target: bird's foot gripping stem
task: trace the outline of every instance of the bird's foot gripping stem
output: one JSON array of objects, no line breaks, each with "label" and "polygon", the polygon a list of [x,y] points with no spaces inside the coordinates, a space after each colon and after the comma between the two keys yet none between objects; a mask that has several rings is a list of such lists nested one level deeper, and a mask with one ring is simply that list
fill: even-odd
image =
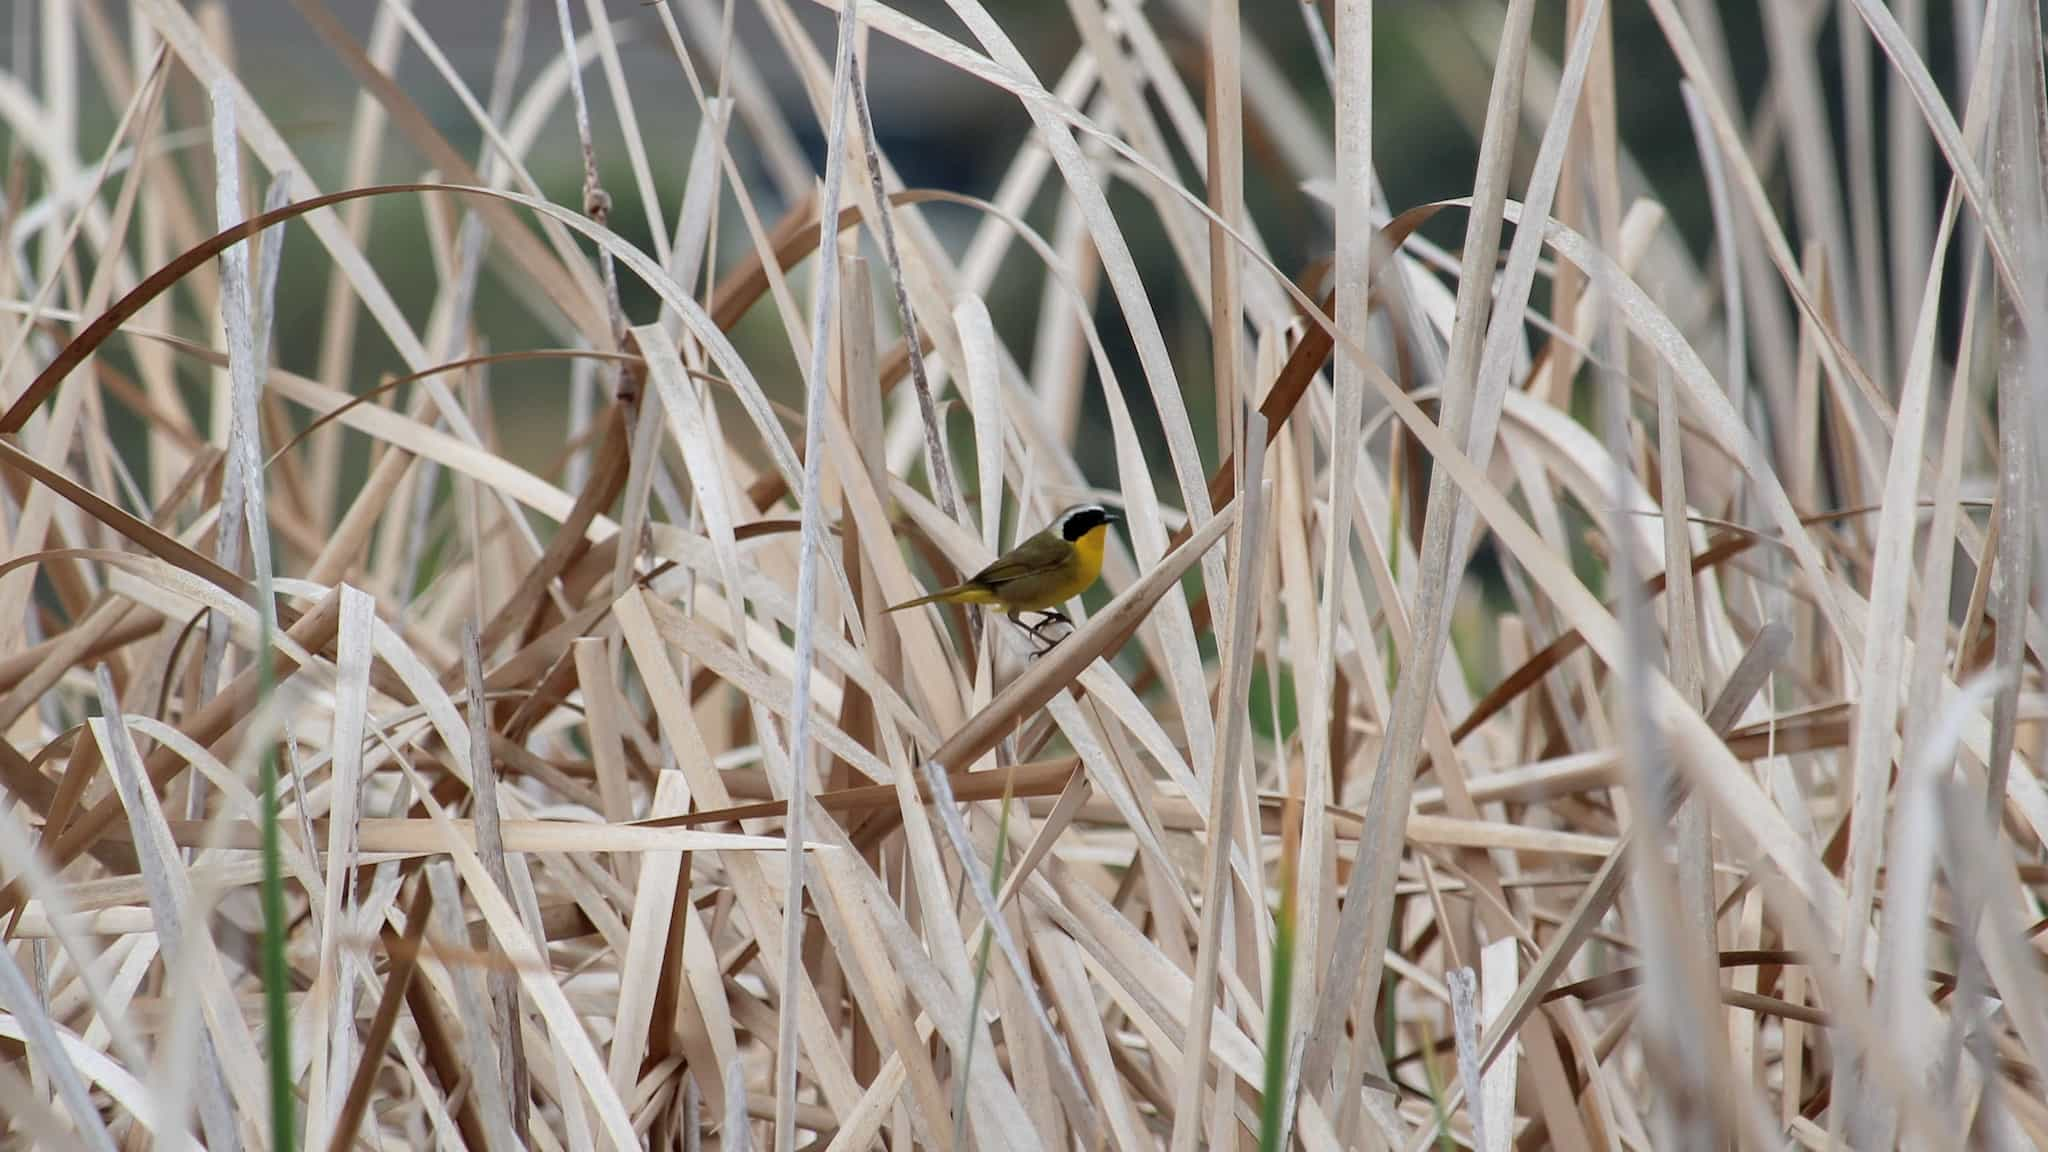
[{"label": "bird's foot gripping stem", "polygon": [[[1074,627],[1070,618],[1056,610],[1037,612],[1037,622],[1026,624],[1020,616],[1012,616],[1018,626],[1031,636],[1038,647],[1035,654],[1043,655],[1051,650],[1072,633]],[[1045,629],[1056,625],[1063,626],[1068,630],[1066,634],[1047,636]]]}]

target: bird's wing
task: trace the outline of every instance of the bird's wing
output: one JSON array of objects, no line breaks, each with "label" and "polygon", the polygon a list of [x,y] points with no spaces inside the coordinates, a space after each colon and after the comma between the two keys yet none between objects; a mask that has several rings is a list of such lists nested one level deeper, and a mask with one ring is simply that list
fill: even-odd
[{"label": "bird's wing", "polygon": [[1043,564],[1012,556],[1007,556],[994,562],[976,574],[967,583],[993,588],[1042,571]]},{"label": "bird's wing", "polygon": [[1051,567],[1057,566],[1062,560],[1067,549],[1058,542],[1032,538],[978,572],[968,583],[994,589],[1022,578],[1044,574]]}]

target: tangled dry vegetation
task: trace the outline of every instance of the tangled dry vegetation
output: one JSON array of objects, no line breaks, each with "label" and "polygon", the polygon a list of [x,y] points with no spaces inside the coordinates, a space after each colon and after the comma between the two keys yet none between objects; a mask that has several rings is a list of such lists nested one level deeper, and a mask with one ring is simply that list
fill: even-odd
[{"label": "tangled dry vegetation", "polygon": [[[8,147],[0,272],[6,558],[0,577],[0,1126],[16,1147],[892,1148],[1854,1148],[2048,1145],[2040,618],[2048,278],[2041,29],[2033,2],[1957,0],[1955,61],[1931,64],[1925,3],[1763,1],[1768,94],[1739,98],[1715,3],[1648,0],[1624,43],[1603,0],[1443,4],[1424,63],[1470,112],[1479,158],[1469,197],[1390,213],[1373,175],[1373,3],[1075,0],[1031,17],[1072,21],[1078,47],[1060,75],[1038,73],[976,0],[929,26],[875,0],[827,8],[757,0],[765,37],[731,37],[731,3],[508,5],[491,73],[460,76],[406,4],[378,5],[362,41],[320,0],[297,3],[310,37],[361,82],[342,179],[322,189],[235,70],[237,8],[75,0],[20,13],[0,101]],[[1031,119],[992,202],[903,184],[873,141],[860,61],[880,41],[1014,97]],[[1042,658],[1009,623],[949,609],[883,614],[1087,497],[1127,512],[1091,614]],[[1616,128],[1618,106],[1682,83],[1707,219],[1686,244]],[[427,306],[402,309],[366,237],[395,203],[423,210]],[[1327,228],[1327,263],[1274,267],[1247,186]],[[514,366],[545,376],[570,417],[545,459],[505,447],[536,401],[503,384]],[[587,165],[582,198],[541,196],[528,151],[573,124]],[[326,290],[292,300],[278,288],[285,232],[311,235]],[[1158,300],[1192,292],[1211,348],[1170,358]],[[456,97],[484,142],[466,155],[414,101],[425,84]],[[1324,70],[1286,77],[1262,45],[1303,17]],[[486,348],[478,315],[489,285],[532,340]],[[314,313],[317,344],[276,355],[274,315]],[[991,285],[1018,270],[1042,289],[994,322]],[[1122,229],[1143,214],[1171,251],[1142,267]],[[624,80],[626,37],[664,64],[659,87]],[[80,130],[83,92],[119,113],[103,140]],[[599,173],[638,192],[632,245]],[[368,346],[395,353],[406,376],[366,375]],[[807,100],[771,98],[770,64]]]}]

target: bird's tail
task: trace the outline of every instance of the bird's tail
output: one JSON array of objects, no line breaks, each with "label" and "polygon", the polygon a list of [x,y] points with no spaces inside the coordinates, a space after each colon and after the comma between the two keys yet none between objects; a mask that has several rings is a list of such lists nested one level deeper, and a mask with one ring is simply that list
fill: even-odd
[{"label": "bird's tail", "polygon": [[886,608],[884,613],[891,613],[942,601],[950,595],[957,593],[960,589],[954,588],[948,588],[935,593],[900,603]]}]

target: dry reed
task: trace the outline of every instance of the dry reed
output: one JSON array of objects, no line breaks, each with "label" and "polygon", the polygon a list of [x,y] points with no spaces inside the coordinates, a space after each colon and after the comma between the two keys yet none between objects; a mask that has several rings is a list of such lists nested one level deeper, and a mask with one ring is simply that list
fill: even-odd
[{"label": "dry reed", "polygon": [[[1746,113],[1719,4],[1629,4],[1470,0],[1407,19],[1477,146],[1468,196],[1390,206],[1377,173],[1373,0],[1298,3],[1321,74],[1285,75],[1270,46],[1303,35],[1288,4],[1070,0],[1073,55],[1042,73],[979,0],[949,0],[943,28],[876,0],[752,0],[743,36],[731,2],[506,4],[488,76],[465,76],[406,4],[378,5],[364,42],[320,0],[296,3],[322,48],[360,84],[338,188],[316,187],[279,112],[244,86],[235,8],[23,2],[1,76],[0,491],[0,1134],[8,1147],[305,1147],[932,1149],[2048,1147],[2048,999],[2040,466],[2048,441],[2048,100],[2036,3],[1760,0],[1768,95]],[[1113,502],[1129,519],[1078,627],[1045,655],[999,616],[883,609],[988,558],[1078,499]],[[864,91],[884,39],[919,72],[953,72],[1019,103],[1030,120],[992,197],[904,185]],[[1646,92],[1683,100],[1690,221],[1671,221],[1620,113]],[[1310,219],[1329,260],[1277,266],[1266,211]],[[574,131],[580,196],[549,199],[533,151]],[[379,215],[418,208],[426,242],[402,272]],[[1166,324],[1173,292],[1198,300],[1209,356]],[[431,91],[482,143],[466,154],[421,105]],[[1954,11],[1956,60],[1930,61],[1930,17]],[[1135,216],[1167,241],[1156,255],[1126,238]],[[512,381],[559,383],[559,410]],[[996,283],[1023,264],[1037,296]]]}]

